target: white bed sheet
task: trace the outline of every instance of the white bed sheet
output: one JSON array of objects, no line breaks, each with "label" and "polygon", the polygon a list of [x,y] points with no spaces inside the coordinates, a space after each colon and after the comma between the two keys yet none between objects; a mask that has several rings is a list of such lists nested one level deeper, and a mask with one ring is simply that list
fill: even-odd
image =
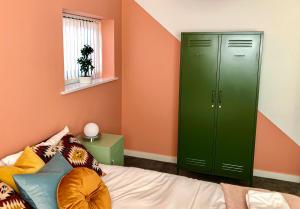
[{"label": "white bed sheet", "polygon": [[126,167],[102,165],[102,170],[108,174],[102,178],[109,190],[112,200],[112,208],[115,209],[226,209],[224,195],[221,186],[218,184],[197,180],[180,176],[153,171],[130,167]]}]

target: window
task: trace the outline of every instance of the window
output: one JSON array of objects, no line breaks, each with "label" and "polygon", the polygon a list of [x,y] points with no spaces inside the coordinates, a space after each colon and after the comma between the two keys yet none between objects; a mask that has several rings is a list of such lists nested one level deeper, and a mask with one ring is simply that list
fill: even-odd
[{"label": "window", "polygon": [[79,82],[79,78],[81,75],[80,70],[80,66],[77,62],[77,60],[81,55],[80,51],[84,45],[90,45],[94,49],[94,53],[92,55],[93,64],[95,67],[91,76],[95,79],[101,77],[102,65],[102,60],[101,25],[100,21],[92,18],[85,17],[63,13],[63,29],[64,51],[64,75],[65,85]]}]

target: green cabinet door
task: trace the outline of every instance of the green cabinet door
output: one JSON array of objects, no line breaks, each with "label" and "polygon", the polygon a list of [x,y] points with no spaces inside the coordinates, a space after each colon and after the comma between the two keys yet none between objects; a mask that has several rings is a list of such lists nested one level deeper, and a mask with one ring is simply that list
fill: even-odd
[{"label": "green cabinet door", "polygon": [[207,173],[212,172],[213,158],[214,121],[215,110],[214,105],[216,97],[216,90],[218,62],[219,35],[212,35],[182,34],[181,62],[180,98],[179,117],[179,131],[178,166],[185,169]]},{"label": "green cabinet door", "polygon": [[218,106],[217,129],[214,174],[246,180],[252,179],[252,170],[256,123],[257,108],[260,55],[261,35],[222,35],[221,56],[219,73],[218,96]]}]

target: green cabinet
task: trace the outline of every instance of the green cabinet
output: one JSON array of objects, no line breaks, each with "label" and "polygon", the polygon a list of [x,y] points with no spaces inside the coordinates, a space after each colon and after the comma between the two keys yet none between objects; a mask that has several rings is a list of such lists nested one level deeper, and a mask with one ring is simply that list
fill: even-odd
[{"label": "green cabinet", "polygon": [[180,86],[178,162],[178,168],[209,174],[224,176],[244,180],[251,182],[253,171],[253,163],[257,109],[260,65],[261,61],[262,38],[263,34],[260,32],[238,32],[234,33],[182,33],[181,61]]},{"label": "green cabinet", "polygon": [[93,141],[94,142],[87,141],[81,138],[80,136],[78,137],[86,148],[93,156],[98,162],[109,165],[124,165],[124,137],[120,135],[110,134],[102,134],[99,140]]}]

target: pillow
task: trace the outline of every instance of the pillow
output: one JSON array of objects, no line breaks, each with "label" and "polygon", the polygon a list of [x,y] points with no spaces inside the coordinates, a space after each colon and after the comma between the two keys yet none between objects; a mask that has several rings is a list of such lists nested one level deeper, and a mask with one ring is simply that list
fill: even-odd
[{"label": "pillow", "polygon": [[72,167],[63,156],[58,152],[45,166],[41,171],[35,174],[15,175],[14,179],[19,189],[21,195],[23,199],[27,201],[33,208],[40,209],[40,208],[45,209],[53,209],[57,208],[57,203],[56,196],[57,186],[62,177],[72,169]]},{"label": "pillow", "polygon": [[22,155],[23,151],[20,151],[20,152],[10,155],[2,159],[1,161],[5,163],[5,165],[13,165],[21,155]]},{"label": "pillow", "polygon": [[30,209],[29,205],[9,186],[5,183],[4,182],[0,182],[0,208],[3,209]]},{"label": "pillow", "polygon": [[14,189],[15,191],[19,191],[18,190],[15,183],[13,179],[13,175],[20,174],[27,174],[34,173],[40,170],[45,164],[40,157],[33,152],[29,147],[26,147],[22,155],[21,156],[14,165],[15,166],[4,166],[0,167],[0,180],[4,182]]},{"label": "pillow", "polygon": [[69,133],[69,129],[68,126],[65,126],[64,129],[53,136],[49,139],[44,142],[40,143],[40,145],[45,145],[43,146],[50,145],[57,145],[63,137]]},{"label": "pillow", "polygon": [[[64,136],[69,133],[69,128],[66,126],[64,129],[55,135],[53,136],[49,139],[45,141],[40,143],[37,145],[35,146],[41,145],[45,146],[50,145],[57,145],[63,137]],[[7,165],[13,165],[21,155],[22,155],[23,151],[16,153],[8,156],[2,159],[1,161],[2,161]]]},{"label": "pillow", "polygon": [[5,166],[6,165],[1,159],[0,162],[0,166]]},{"label": "pillow", "polygon": [[32,147],[33,151],[46,163],[57,153],[55,152],[61,152],[63,156],[64,156],[73,167],[86,167],[95,170],[100,176],[103,174],[100,165],[97,161],[86,149],[80,142],[78,139],[71,135],[66,135],[57,146],[36,146]]},{"label": "pillow", "polygon": [[89,208],[98,209],[111,209],[111,200],[110,195],[108,189],[96,172],[90,169],[86,168],[76,168],[64,176],[58,186],[57,195],[57,202],[60,209],[70,209],[68,208],[77,209],[91,209]]}]

